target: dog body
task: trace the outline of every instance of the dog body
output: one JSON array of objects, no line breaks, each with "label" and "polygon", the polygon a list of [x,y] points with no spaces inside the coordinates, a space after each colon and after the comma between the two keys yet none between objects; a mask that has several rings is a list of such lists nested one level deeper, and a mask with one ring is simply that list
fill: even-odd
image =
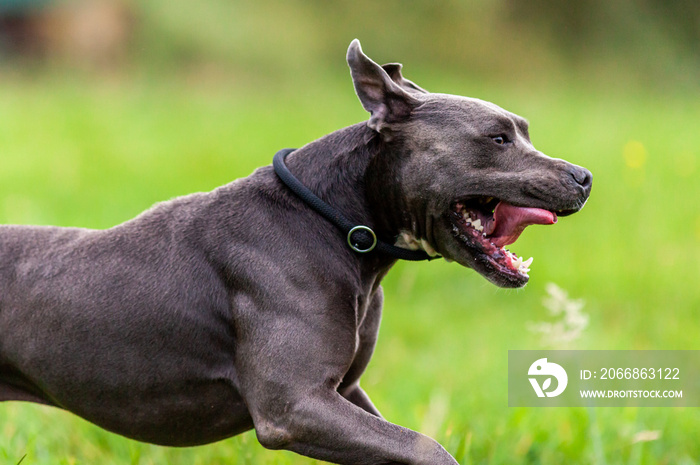
[{"label": "dog body", "polygon": [[[454,459],[433,439],[383,420],[358,383],[373,352],[381,316],[382,296],[380,281],[396,260],[379,253],[358,254],[348,247],[344,236],[291,192],[269,166],[212,192],[196,194],[162,203],[130,221],[104,231],[73,228],[0,226],[0,400],[25,400],[59,406],[120,435],[158,444],[181,446],[209,443],[254,428],[261,443],[267,448],[283,448],[323,460],[351,464],[455,464]],[[347,53],[357,95],[371,115],[369,122],[348,127],[302,147],[287,158],[289,170],[307,187],[354,222],[371,227],[378,235],[406,248],[419,248],[473,268],[498,285],[515,288],[528,282],[526,270],[504,247],[528,224],[547,224],[582,207],[590,192],[590,174],[582,168],[540,154],[530,144],[525,120],[484,101],[427,92],[400,76],[400,65],[379,66],[366,57],[355,40]]]}]

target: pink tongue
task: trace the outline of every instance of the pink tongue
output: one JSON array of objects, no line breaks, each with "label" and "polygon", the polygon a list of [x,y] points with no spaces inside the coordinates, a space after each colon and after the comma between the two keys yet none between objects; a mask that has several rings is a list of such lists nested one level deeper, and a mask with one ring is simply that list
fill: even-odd
[{"label": "pink tongue", "polygon": [[502,201],[495,208],[493,217],[492,232],[487,233],[489,239],[495,246],[500,247],[514,243],[525,228],[530,225],[537,224],[549,225],[557,222],[557,218],[555,213],[542,209],[517,207]]}]

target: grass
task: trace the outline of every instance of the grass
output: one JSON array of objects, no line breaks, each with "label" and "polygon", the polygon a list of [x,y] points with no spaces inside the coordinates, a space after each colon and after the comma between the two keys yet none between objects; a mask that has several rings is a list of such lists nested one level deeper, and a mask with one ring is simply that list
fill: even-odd
[{"label": "grass", "polygon": [[[539,338],[526,330],[527,323],[547,317],[541,302],[546,282],[554,282],[585,302],[591,324],[571,349],[698,349],[700,295],[695,287],[700,277],[700,183],[700,134],[694,129],[700,119],[700,107],[680,91],[591,88],[563,84],[526,88],[494,83],[465,82],[453,76],[409,75],[429,89],[479,96],[529,118],[533,141],[542,151],[588,167],[594,173],[594,189],[588,206],[580,213],[549,228],[531,227],[512,249],[522,255],[535,257],[530,285],[519,291],[498,290],[470,271],[442,261],[398,264],[385,280],[385,313],[379,344],[362,384],[389,420],[433,435],[463,464],[699,464],[700,448],[693,432],[700,428],[696,409],[647,408],[539,409],[507,408],[507,349],[541,349]],[[103,79],[36,76],[31,78],[5,77],[0,82],[0,222],[106,228],[130,218],[158,201],[214,187],[250,173],[255,167],[268,164],[278,148],[301,145],[335,129],[366,118],[345,76],[300,77],[288,83],[209,80],[203,75],[154,81],[152,77]],[[308,464],[317,462],[290,453],[264,450],[251,433],[207,446],[179,449],[142,444],[116,436],[57,409],[18,403],[0,404],[0,459],[3,463],[42,464]],[[646,430],[661,430],[660,439],[633,443],[634,434]]]}]

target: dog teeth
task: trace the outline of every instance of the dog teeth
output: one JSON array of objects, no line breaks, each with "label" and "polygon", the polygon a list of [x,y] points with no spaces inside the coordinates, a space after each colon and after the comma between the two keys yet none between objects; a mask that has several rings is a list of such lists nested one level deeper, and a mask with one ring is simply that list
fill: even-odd
[{"label": "dog teeth", "polygon": [[530,272],[530,266],[533,261],[533,256],[528,259],[524,261],[522,257],[518,257],[508,251],[509,256],[511,257],[512,265],[518,272],[528,277],[529,277],[528,273]]},{"label": "dog teeth", "polygon": [[475,219],[473,219],[470,212],[466,211],[462,211],[462,216],[466,223],[468,225],[480,232],[483,232],[484,228],[479,218]]},{"label": "dog teeth", "polygon": [[[500,252],[510,259],[510,267],[518,272],[522,275],[529,278],[530,267],[534,259],[532,256],[526,260],[510,251],[504,246],[500,246]],[[483,231],[483,227],[479,218],[470,223],[473,228],[481,232],[483,237],[488,237]],[[453,225],[453,229],[456,235],[459,235],[459,230]],[[468,216],[466,212],[462,212],[466,219]],[[492,241],[492,245],[496,248]]]}]

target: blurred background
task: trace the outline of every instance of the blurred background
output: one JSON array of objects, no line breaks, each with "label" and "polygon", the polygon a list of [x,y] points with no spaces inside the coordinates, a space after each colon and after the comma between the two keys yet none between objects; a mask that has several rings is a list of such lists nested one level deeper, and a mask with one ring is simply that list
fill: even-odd
[{"label": "blurred background", "polygon": [[[484,1],[270,1],[205,0],[200,2],[106,0],[63,2],[56,0],[0,0],[0,222],[107,228],[131,218],[154,203],[191,192],[210,190],[268,164],[277,149],[302,145],[336,129],[368,118],[355,97],[344,57],[349,41],[359,37],[367,54],[379,63],[404,62],[404,75],[428,90],[483,98],[530,119],[532,140],[542,152],[588,167],[594,174],[593,192],[586,209],[550,228],[530,227],[511,250],[534,260],[529,286],[519,291],[499,290],[469,270],[442,261],[397,264],[385,281],[385,310],[379,344],[362,384],[387,419],[436,437],[463,464],[700,464],[700,413],[694,408],[507,408],[507,350],[512,349],[699,349],[700,319],[700,183],[700,2],[675,0]],[[18,403],[0,404],[0,461],[27,464],[315,464],[292,453],[262,450],[252,432],[202,448],[175,449],[146,445],[115,436],[60,410]]]}]

